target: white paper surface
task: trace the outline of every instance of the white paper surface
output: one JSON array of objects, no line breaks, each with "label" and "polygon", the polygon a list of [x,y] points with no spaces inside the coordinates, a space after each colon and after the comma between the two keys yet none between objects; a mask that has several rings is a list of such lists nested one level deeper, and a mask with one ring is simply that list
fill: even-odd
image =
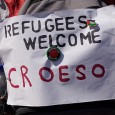
[{"label": "white paper surface", "polygon": [[[8,96],[8,104],[14,105],[33,106],[46,106],[62,104],[77,103],[95,101],[115,99],[115,10],[114,6],[109,6],[96,10],[87,9],[79,10],[71,10],[57,11],[49,13],[36,14],[32,15],[25,15],[13,17],[5,20],[0,25],[0,55],[4,63],[5,73],[7,78]],[[61,56],[58,60],[54,61],[48,60],[48,59],[46,54],[51,45],[56,45],[61,52]],[[88,19],[95,20],[96,24],[94,27],[86,26],[86,23]],[[27,42],[30,40],[30,44]]]}]

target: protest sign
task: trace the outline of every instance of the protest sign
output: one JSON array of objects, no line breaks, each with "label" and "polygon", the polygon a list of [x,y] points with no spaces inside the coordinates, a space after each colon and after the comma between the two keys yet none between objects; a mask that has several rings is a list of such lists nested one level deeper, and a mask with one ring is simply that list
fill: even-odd
[{"label": "protest sign", "polygon": [[46,106],[62,104],[77,103],[95,101],[115,99],[115,51],[114,53],[115,47],[115,17],[114,6],[108,6],[110,7],[101,8],[97,10],[87,9],[81,9],[67,10],[51,12],[46,12],[37,14],[29,15],[23,15],[10,18],[3,21],[0,25],[1,26],[0,33],[1,37],[0,42],[0,55],[2,58],[4,63],[5,73],[7,78],[8,96],[8,104],[14,105],[35,106]]}]

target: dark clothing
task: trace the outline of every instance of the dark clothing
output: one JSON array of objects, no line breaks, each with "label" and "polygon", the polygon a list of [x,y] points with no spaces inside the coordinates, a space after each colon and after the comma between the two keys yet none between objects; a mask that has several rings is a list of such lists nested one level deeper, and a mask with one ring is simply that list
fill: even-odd
[{"label": "dark clothing", "polygon": [[105,101],[95,102],[82,103],[76,104],[60,105],[55,106],[43,107],[34,108],[24,107],[26,108],[22,107],[18,108],[17,113],[16,111],[16,115],[115,115],[115,106],[114,108],[115,101],[113,100],[109,101]]}]

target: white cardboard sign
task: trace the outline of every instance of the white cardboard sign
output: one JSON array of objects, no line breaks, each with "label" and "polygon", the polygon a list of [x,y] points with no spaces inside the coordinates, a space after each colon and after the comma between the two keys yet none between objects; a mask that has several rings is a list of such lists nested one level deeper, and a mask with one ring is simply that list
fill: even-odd
[{"label": "white cardboard sign", "polygon": [[[7,80],[8,94],[8,104],[12,105],[35,106],[46,106],[62,104],[77,103],[94,101],[115,99],[115,10],[114,6],[110,6],[96,10],[89,9],[57,11],[31,15],[23,15],[10,18],[3,21],[0,25],[0,55],[4,63],[5,72]],[[47,54],[48,49],[52,47],[52,46],[56,46],[61,52],[60,58],[54,61],[48,59]]]}]

